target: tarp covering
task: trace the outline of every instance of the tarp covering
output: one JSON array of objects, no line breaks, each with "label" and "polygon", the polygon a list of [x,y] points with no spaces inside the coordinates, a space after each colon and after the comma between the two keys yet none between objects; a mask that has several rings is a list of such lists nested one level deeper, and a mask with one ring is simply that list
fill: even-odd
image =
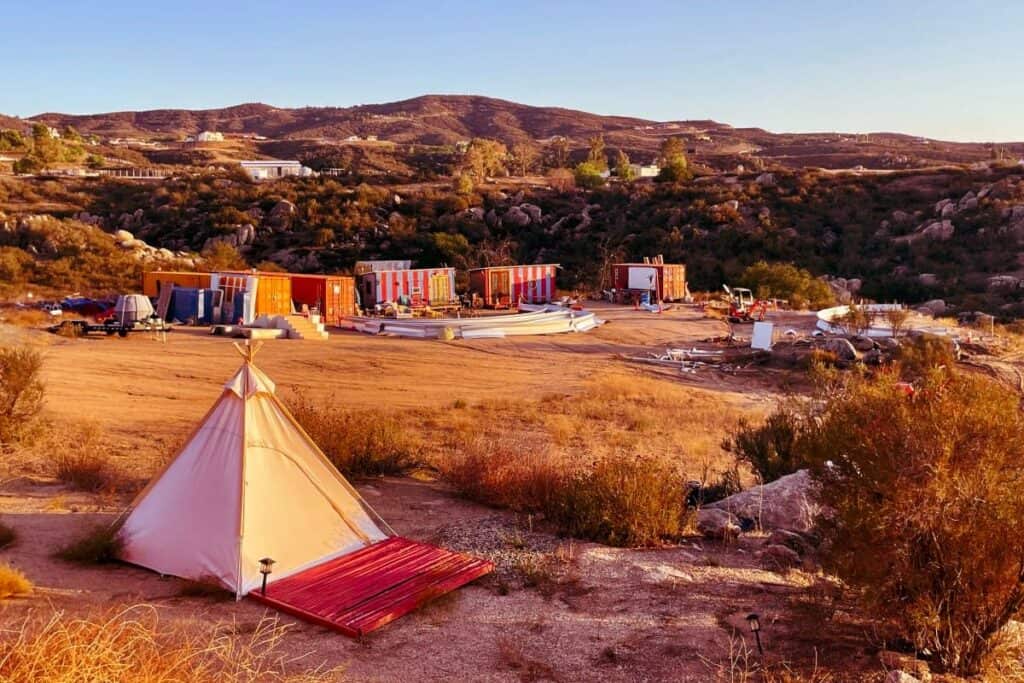
[{"label": "tarp covering", "polygon": [[197,580],[216,580],[240,597],[261,584],[259,559],[267,556],[276,560],[270,580],[279,580],[318,563],[362,548],[387,537],[386,527],[330,463],[274,395],[274,383],[248,361],[225,385],[219,400],[168,467],[137,497],[124,521],[122,559],[170,575]]}]

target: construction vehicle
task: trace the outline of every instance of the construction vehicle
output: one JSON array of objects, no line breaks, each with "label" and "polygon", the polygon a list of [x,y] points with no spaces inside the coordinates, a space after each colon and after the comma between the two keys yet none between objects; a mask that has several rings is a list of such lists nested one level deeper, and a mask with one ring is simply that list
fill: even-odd
[{"label": "construction vehicle", "polygon": [[768,302],[755,298],[750,289],[737,287],[731,288],[723,283],[723,288],[728,296],[729,310],[727,318],[731,323],[750,323],[764,320],[769,307]]}]

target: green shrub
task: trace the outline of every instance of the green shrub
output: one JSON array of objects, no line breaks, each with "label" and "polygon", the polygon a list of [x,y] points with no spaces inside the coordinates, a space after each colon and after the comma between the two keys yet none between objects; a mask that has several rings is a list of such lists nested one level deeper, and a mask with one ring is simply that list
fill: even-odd
[{"label": "green shrub", "polygon": [[803,428],[803,419],[793,405],[785,404],[778,408],[760,425],[752,425],[745,419],[741,419],[732,435],[724,440],[722,447],[736,456],[738,460],[749,465],[763,483],[770,482],[801,469],[806,463],[800,449],[799,439]]},{"label": "green shrub", "polygon": [[398,417],[369,411],[358,412],[335,408],[333,399],[319,406],[299,396],[293,396],[289,404],[295,417],[332,463],[342,474],[363,476],[394,475],[404,473],[418,464],[416,441]]},{"label": "green shrub", "polygon": [[758,261],[744,270],[740,278],[741,285],[752,289],[760,298],[778,298],[788,300],[794,308],[823,308],[834,304],[834,295],[828,285],[805,270],[797,267],[790,263],[769,263],[765,261]]},{"label": "green shrub", "polygon": [[105,564],[118,561],[123,545],[120,525],[104,525],[100,524],[91,528],[81,537],[58,550],[56,555],[59,559],[80,564]]},{"label": "green shrub", "polygon": [[873,380],[850,375],[831,389],[823,411],[806,440],[806,452],[820,486],[820,501],[833,511],[822,525],[824,566],[856,591],[872,614],[881,618],[883,633],[910,641],[917,650],[931,650],[939,664],[958,675],[975,675],[1004,625],[1024,607],[1024,535],[1024,498],[1019,493],[1024,477],[1024,420],[1016,392],[980,375],[956,373],[949,368],[934,368],[925,375],[913,397],[903,392],[896,370],[883,372]]}]

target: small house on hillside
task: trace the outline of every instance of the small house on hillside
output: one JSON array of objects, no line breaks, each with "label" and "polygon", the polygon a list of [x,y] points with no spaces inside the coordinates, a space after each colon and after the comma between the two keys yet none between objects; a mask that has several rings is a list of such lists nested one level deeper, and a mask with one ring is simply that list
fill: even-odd
[{"label": "small house on hillside", "polygon": [[242,169],[254,180],[272,179],[295,176],[306,177],[314,175],[312,170],[304,166],[298,161],[272,160],[260,160],[258,161],[243,161],[239,162]]},{"label": "small house on hillside", "polygon": [[195,140],[197,142],[222,142],[225,140],[223,133],[210,131],[203,131],[196,135]]}]

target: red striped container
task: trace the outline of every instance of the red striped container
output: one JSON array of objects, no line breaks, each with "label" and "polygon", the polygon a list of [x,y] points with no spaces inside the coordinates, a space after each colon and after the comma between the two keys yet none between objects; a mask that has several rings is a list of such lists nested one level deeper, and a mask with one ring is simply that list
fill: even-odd
[{"label": "red striped container", "polygon": [[455,268],[428,268],[424,269],[383,270],[364,273],[359,278],[359,286],[364,306],[394,302],[403,296],[413,300],[419,300],[432,305],[449,305],[455,301]]},{"label": "red striped container", "polygon": [[514,306],[520,302],[537,304],[542,303],[550,303],[556,296],[556,288],[555,281],[558,264],[499,266],[473,269],[469,270],[470,284],[470,291],[482,298],[486,306],[498,308]]}]

